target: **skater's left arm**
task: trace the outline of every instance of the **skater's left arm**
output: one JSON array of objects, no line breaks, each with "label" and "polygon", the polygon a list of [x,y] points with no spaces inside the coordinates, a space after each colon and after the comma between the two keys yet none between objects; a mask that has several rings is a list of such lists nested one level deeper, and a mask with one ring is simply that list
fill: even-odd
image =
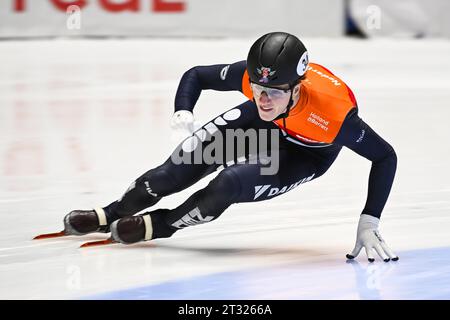
[{"label": "skater's left arm", "polygon": [[345,146],[372,162],[372,166],[369,177],[369,185],[367,199],[365,207],[361,213],[380,218],[381,214],[389,195],[393,182],[397,165],[397,157],[393,147],[382,138],[367,124],[358,116],[358,109],[354,107],[346,118],[334,143]]},{"label": "skater's left arm", "polygon": [[354,108],[348,114],[334,143],[345,146],[371,161],[372,165],[369,177],[369,184],[366,204],[360,217],[358,228],[356,245],[352,253],[346,257],[353,259],[358,255],[363,246],[366,248],[366,252],[370,261],[373,261],[373,249],[377,252],[384,261],[389,261],[389,258],[397,261],[398,258],[388,247],[379,234],[378,227],[380,217],[389,195],[393,182],[397,165],[397,156],[392,146],[382,138],[366,123],[358,116],[358,109]]}]

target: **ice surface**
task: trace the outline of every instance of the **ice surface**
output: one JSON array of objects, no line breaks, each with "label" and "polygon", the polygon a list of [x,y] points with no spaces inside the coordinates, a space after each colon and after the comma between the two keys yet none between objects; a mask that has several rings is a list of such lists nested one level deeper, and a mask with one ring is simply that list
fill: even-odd
[{"label": "ice surface", "polygon": [[[389,299],[450,298],[450,174],[448,168],[450,153],[450,80],[450,42],[442,40],[399,40],[305,39],[312,61],[325,65],[351,86],[357,98],[362,118],[395,148],[398,156],[398,170],[390,198],[382,215],[381,232],[388,243],[400,256],[400,262],[386,264],[378,260],[370,266],[362,252],[357,262],[346,263],[345,256],[353,247],[359,214],[365,203],[370,162],[345,149],[326,175],[273,200],[250,204],[234,204],[215,222],[181,230],[171,238],[129,246],[117,245],[100,248],[77,249],[85,241],[106,238],[102,234],[32,242],[33,235],[61,230],[63,216],[71,210],[105,205],[121,196],[135,178],[165,160],[176,143],[170,139],[169,123],[178,82],[184,71],[193,66],[244,60],[252,40],[62,40],[2,41],[0,47],[0,299],[76,299],[80,298],[147,299],[240,299]],[[196,108],[196,118],[202,123],[245,100],[241,93],[205,91]],[[185,191],[162,200],[156,208],[173,208],[208,182],[208,178]]]}]

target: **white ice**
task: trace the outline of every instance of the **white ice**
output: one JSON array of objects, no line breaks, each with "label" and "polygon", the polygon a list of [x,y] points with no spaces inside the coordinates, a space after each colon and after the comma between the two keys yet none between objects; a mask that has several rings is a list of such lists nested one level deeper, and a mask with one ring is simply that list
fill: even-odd
[{"label": "white ice", "polygon": [[[364,206],[371,162],[348,150],[343,150],[332,168],[322,177],[274,199],[257,203],[232,205],[217,221],[181,230],[171,238],[129,246],[119,245],[88,249],[77,248],[85,241],[107,238],[104,234],[39,241],[30,240],[37,234],[62,230],[62,217],[71,210],[103,206],[120,197],[135,178],[165,160],[176,143],[170,139],[169,123],[176,89],[183,72],[193,66],[233,62],[244,59],[252,39],[236,40],[141,39],[137,40],[74,40],[0,41],[0,299],[186,299],[391,299],[450,298],[450,185],[449,181],[450,135],[450,42],[442,40],[391,40],[305,39],[312,61],[325,65],[350,85],[358,99],[361,117],[396,149],[398,157],[398,170],[391,194],[382,216],[380,231],[387,242],[400,256],[400,261],[368,263],[363,251],[354,263],[346,263],[345,255],[353,248],[359,214]],[[241,93],[205,91],[195,109],[196,118],[202,123],[245,100]],[[185,191],[162,200],[155,208],[174,208],[194,191],[206,185],[213,175]]]}]

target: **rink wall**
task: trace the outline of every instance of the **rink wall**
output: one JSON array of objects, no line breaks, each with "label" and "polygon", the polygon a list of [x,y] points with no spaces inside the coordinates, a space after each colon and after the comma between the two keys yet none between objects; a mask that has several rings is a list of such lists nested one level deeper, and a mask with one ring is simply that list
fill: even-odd
[{"label": "rink wall", "polygon": [[0,0],[0,37],[94,36],[148,36],[165,37],[170,36],[227,37],[252,36],[275,30],[282,30],[302,36],[340,36],[344,34],[344,0],[225,0],[26,0]]},{"label": "rink wall", "polygon": [[435,37],[450,37],[450,19],[447,17],[450,10],[450,1],[446,0],[374,0],[348,0],[348,12],[354,22],[362,33],[368,37],[383,37],[412,38]]}]

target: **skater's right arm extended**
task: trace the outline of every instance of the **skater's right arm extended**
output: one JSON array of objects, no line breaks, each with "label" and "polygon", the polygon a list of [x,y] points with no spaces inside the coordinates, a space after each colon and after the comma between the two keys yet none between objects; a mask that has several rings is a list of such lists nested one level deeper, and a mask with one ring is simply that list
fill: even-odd
[{"label": "skater's right arm extended", "polygon": [[175,98],[175,112],[183,110],[193,112],[193,110],[202,90],[213,89],[211,90],[226,91],[242,91],[242,80],[246,67],[246,60],[230,64],[221,64],[206,66],[197,66],[186,71],[180,81]]},{"label": "skater's right arm extended", "polygon": [[211,89],[221,91],[242,91],[242,80],[246,67],[246,60],[230,64],[221,64],[206,66],[197,66],[192,68],[185,72],[179,84],[175,99],[175,111],[172,117],[171,126],[173,130],[173,135],[175,140],[179,140],[192,134],[194,130],[194,121],[193,110],[202,90]]}]

